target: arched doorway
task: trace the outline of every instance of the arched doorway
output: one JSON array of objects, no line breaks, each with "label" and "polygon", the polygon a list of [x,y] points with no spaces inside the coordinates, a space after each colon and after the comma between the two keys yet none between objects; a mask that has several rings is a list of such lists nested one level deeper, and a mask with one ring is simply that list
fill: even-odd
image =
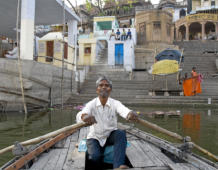
[{"label": "arched doorway", "polygon": [[179,14],[180,18],[187,16],[186,15],[186,11],[183,9],[181,9]]},{"label": "arched doorway", "polygon": [[201,30],[202,30],[201,25],[199,22],[194,22],[190,24],[189,29],[189,40],[201,40],[202,39]]},{"label": "arched doorway", "polygon": [[182,40],[181,41],[185,40],[186,36],[186,27],[183,25],[179,27],[178,36],[178,40]]},{"label": "arched doorway", "polygon": [[211,40],[215,40],[216,38],[215,28],[215,24],[212,22],[207,22],[205,25],[205,32],[207,39]]}]

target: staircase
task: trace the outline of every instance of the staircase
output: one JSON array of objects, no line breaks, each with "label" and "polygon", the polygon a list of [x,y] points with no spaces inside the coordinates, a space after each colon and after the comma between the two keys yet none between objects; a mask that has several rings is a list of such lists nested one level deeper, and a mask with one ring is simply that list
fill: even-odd
[{"label": "staircase", "polygon": [[144,72],[138,73],[133,73],[133,74],[125,71],[122,67],[117,66],[99,65],[94,65],[96,66],[91,66],[90,71],[88,74],[87,78],[82,87],[80,93],[79,97],[73,95],[70,99],[70,103],[85,103],[94,98],[97,96],[96,91],[96,81],[99,77],[103,75],[110,79],[112,82],[113,86],[112,90],[111,97],[121,101],[121,102],[126,103],[130,103],[137,99],[141,99],[148,95],[148,90],[150,86],[151,82],[149,75]]},{"label": "staircase", "polygon": [[109,49],[105,48],[99,52],[96,58],[94,66],[95,65],[106,65],[108,61],[107,62],[108,54],[108,50]]},{"label": "staircase", "polygon": [[145,71],[141,72],[128,72],[121,66],[109,66],[107,63],[107,48],[106,48],[101,51],[101,52],[97,58],[96,57],[95,65],[91,66],[88,74],[85,81],[82,86],[79,96],[73,96],[69,99],[68,103],[85,103],[94,98],[97,96],[96,91],[96,81],[99,77],[104,75],[112,81],[113,86],[112,90],[111,97],[121,101],[121,102],[126,103],[130,103],[137,99],[141,99],[148,95],[148,90],[151,85],[151,81],[152,77],[146,72]]},{"label": "staircase", "polygon": [[198,41],[190,41],[188,42],[178,42],[175,44],[180,46],[179,47],[184,49],[184,54],[183,52],[184,58],[184,62],[182,65],[182,75],[183,77],[185,73],[188,73],[188,77],[190,77],[192,68],[194,65],[197,69],[197,72],[202,74],[204,78],[204,79],[201,85],[202,89],[202,94],[198,94],[198,96],[213,97],[218,97],[218,75],[216,78],[215,76],[218,72],[217,68],[215,63],[217,56],[216,52],[218,51],[218,42],[214,41],[208,41],[204,42]]},{"label": "staircase", "polygon": [[[113,86],[112,90],[111,97],[116,99],[127,105],[147,105],[152,106],[152,102],[156,107],[156,105],[169,104],[178,104],[179,107],[183,104],[194,106],[207,104],[208,98],[211,97],[212,99],[212,103],[218,103],[218,77],[213,77],[212,75],[216,74],[217,70],[215,66],[215,60],[216,56],[214,54],[206,53],[201,48],[199,51],[198,46],[190,46],[196,43],[188,42],[181,43],[176,43],[181,47],[179,48],[184,48],[184,57],[185,57],[182,75],[186,72],[190,73],[193,66],[197,66],[197,71],[204,74],[209,73],[202,83],[202,94],[195,96],[185,97],[187,96],[174,96],[176,95],[168,96],[150,96],[148,95],[151,89],[165,89],[166,85],[166,81],[162,78],[156,79],[152,82],[152,76],[145,71],[140,71],[126,72],[122,67],[118,66],[108,66],[107,61],[107,49],[104,49],[99,56],[98,56],[94,65],[90,67],[90,71],[86,77],[86,79],[82,86],[81,90],[79,95],[72,95],[67,102],[71,104],[82,104],[86,103],[97,96],[96,91],[96,81],[99,77],[103,75],[108,77],[112,82]],[[182,88],[182,86],[178,84],[176,73],[175,75],[168,76],[167,84],[169,89],[176,91],[180,91]],[[208,50],[210,46],[208,44],[207,48]],[[197,43],[199,44],[199,46],[204,44]]]}]

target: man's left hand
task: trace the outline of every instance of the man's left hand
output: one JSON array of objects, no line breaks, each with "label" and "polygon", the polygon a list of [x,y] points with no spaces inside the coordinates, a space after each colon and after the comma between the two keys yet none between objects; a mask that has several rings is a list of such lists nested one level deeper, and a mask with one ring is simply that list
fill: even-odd
[{"label": "man's left hand", "polygon": [[132,120],[130,121],[138,122],[138,116],[136,112],[132,111],[128,114],[127,119],[128,120]]}]

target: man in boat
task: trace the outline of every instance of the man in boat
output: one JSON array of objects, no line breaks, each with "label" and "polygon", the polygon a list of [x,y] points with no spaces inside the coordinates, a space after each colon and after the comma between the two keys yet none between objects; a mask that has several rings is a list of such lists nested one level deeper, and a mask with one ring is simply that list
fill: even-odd
[{"label": "man in boat", "polygon": [[88,160],[91,166],[90,169],[101,169],[101,164],[104,151],[105,147],[109,145],[113,145],[114,147],[113,168],[116,169],[117,168],[124,169],[129,167],[125,165],[125,156],[127,140],[125,131],[119,130],[117,127],[117,114],[128,120],[135,121],[139,120],[137,114],[126,107],[119,101],[109,97],[112,90],[112,82],[104,76],[99,78],[96,82],[96,92],[98,96],[86,104],[83,110],[77,114],[77,122],[83,121],[90,125],[90,130],[87,137],[87,148]]}]

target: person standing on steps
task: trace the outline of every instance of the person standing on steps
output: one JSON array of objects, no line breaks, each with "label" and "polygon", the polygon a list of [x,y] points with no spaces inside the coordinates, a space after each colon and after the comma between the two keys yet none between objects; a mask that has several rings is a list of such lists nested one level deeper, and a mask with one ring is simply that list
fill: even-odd
[{"label": "person standing on steps", "polygon": [[197,86],[198,80],[198,73],[196,71],[196,67],[193,67],[192,70],[191,74],[192,80],[192,91],[193,95],[196,95]]}]

